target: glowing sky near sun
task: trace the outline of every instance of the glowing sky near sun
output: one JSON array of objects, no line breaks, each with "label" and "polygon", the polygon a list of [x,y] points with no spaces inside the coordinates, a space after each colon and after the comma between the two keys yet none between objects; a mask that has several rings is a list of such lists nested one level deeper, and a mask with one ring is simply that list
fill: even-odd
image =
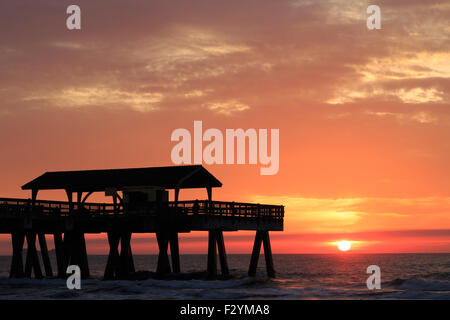
[{"label": "glowing sky near sun", "polygon": [[[213,194],[216,199],[286,205],[285,232],[272,235],[274,253],[308,253],[339,252],[332,243],[344,239],[352,242],[351,252],[448,252],[450,248],[450,52],[450,3],[435,0],[377,1],[382,11],[382,30],[368,31],[365,24],[367,1],[346,0],[288,1],[277,0],[241,1],[108,1],[107,10],[103,1],[77,0],[83,12],[83,29],[78,32],[67,31],[64,24],[66,1],[7,1],[0,2],[0,197],[29,197],[18,187],[45,171],[170,165],[171,133],[175,128],[191,128],[194,120],[201,120],[207,128],[280,128],[280,161],[278,175],[261,177],[258,166],[240,165],[206,166],[224,185]],[[230,252],[250,253],[252,234],[244,233],[225,235]],[[186,237],[180,245],[183,252],[205,252],[205,235],[196,233]],[[136,252],[154,252],[154,242],[137,235],[133,243]],[[93,235],[89,237],[90,252],[103,252],[106,242],[104,236]],[[0,255],[9,253],[9,237],[0,236]],[[41,193],[40,197],[65,198],[63,193]]]}]

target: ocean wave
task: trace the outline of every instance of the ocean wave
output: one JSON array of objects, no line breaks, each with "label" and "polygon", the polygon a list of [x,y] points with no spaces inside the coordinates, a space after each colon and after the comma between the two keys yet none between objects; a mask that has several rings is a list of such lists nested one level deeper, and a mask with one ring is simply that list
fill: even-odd
[{"label": "ocean wave", "polygon": [[444,280],[450,280],[450,272],[431,272],[426,274],[420,275],[420,277],[429,279]]},{"label": "ocean wave", "polygon": [[385,286],[397,289],[397,290],[420,291],[450,291],[450,282],[440,281],[429,281],[422,279],[417,278],[413,278],[405,279],[397,278],[386,283],[385,282]]},{"label": "ocean wave", "polygon": [[[274,256],[279,260],[276,266],[277,278],[271,279],[267,278],[264,266],[258,266],[257,277],[247,277],[249,256],[230,256],[231,276],[212,281],[206,279],[206,273],[203,268],[206,258],[202,260],[197,256],[183,256],[182,273],[161,278],[150,271],[139,271],[127,280],[102,280],[106,257],[90,257],[92,279],[81,280],[81,290],[68,290],[64,279],[8,279],[9,264],[5,262],[0,283],[0,299],[198,299],[229,299],[233,300],[244,299],[450,299],[450,254],[429,256],[415,255],[373,255],[353,257],[349,256],[345,259],[327,257],[325,261],[314,256]],[[368,290],[366,284],[366,269],[369,264],[381,265],[382,274],[381,290]],[[135,262],[139,269],[147,270],[156,258],[152,256],[135,256]]]},{"label": "ocean wave", "polygon": [[[139,281],[139,285],[143,287],[175,288],[181,288],[186,289],[190,288],[197,289],[218,289],[235,288],[247,286],[258,283],[265,282],[265,280],[254,278],[247,278],[249,277],[241,279],[221,280],[207,281],[209,280],[164,280],[148,279],[143,281]],[[122,285],[131,285],[132,283],[136,284],[136,281],[102,281],[107,284],[107,283]]]}]

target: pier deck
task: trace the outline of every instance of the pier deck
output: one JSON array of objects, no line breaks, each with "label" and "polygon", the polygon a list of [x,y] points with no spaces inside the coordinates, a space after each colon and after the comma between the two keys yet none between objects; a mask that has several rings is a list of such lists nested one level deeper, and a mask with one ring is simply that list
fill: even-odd
[{"label": "pier deck", "polygon": [[83,203],[82,205],[74,204],[71,212],[70,202],[58,201],[36,200],[33,207],[30,199],[0,198],[0,233],[8,233],[31,230],[48,234],[70,231],[76,226],[77,230],[84,233],[99,233],[117,230],[126,230],[133,233],[156,233],[164,223],[170,230],[179,232],[206,231],[213,229],[220,229],[224,231],[253,230],[283,231],[284,206],[202,200],[198,201],[158,202],[149,203],[148,207],[137,210],[124,210],[123,205],[108,203]]}]

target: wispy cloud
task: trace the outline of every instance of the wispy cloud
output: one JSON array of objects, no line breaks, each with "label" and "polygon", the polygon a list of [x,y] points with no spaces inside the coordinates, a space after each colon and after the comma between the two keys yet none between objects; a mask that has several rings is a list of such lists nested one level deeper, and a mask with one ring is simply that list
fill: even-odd
[{"label": "wispy cloud", "polygon": [[236,100],[228,100],[230,101],[218,102],[213,102],[205,104],[205,107],[210,110],[219,114],[227,115],[228,116],[237,112],[240,112],[251,109],[249,108],[251,107],[247,105]]},{"label": "wispy cloud", "polygon": [[112,107],[117,106],[126,106],[138,111],[153,111],[158,109],[158,103],[162,101],[163,97],[162,93],[145,93],[125,91],[104,87],[79,87],[77,88],[68,88],[49,94],[25,96],[23,100],[28,102],[37,101],[48,103],[60,108],[86,107],[97,106],[108,106]]}]

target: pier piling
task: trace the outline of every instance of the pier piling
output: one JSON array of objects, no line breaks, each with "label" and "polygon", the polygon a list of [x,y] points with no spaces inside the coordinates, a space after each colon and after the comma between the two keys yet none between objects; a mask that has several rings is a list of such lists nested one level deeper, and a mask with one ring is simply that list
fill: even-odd
[{"label": "pier piling", "polygon": [[159,231],[161,232],[156,232],[157,241],[159,249],[159,252],[157,266],[157,272],[159,275],[163,275],[171,273],[171,269],[168,254],[168,249],[169,237],[168,232],[164,231]]},{"label": "pier piling", "polygon": [[120,240],[119,234],[112,232],[108,232],[107,235],[110,249],[106,266],[104,274],[104,280],[111,280],[115,279],[119,277],[119,255],[118,248]]},{"label": "pier piling", "polygon": [[229,275],[229,269],[228,264],[225,247],[224,241],[223,234],[222,230],[217,230],[216,233],[217,243],[221,268],[222,275],[227,276]]},{"label": "pier piling", "polygon": [[208,256],[207,261],[207,275],[208,279],[215,279],[217,276],[217,251],[216,242],[217,244],[216,231],[214,230],[209,230],[208,235]]},{"label": "pier piling", "polygon": [[127,278],[130,274],[135,272],[134,267],[134,263],[131,250],[131,232],[124,232],[121,236],[121,241],[120,264],[120,277],[123,278]]},{"label": "pier piling", "polygon": [[179,246],[178,233],[176,232],[171,232],[170,235],[170,251],[172,263],[172,268],[174,273],[180,273],[180,265]]},{"label": "pier piling", "polygon": [[229,275],[229,271],[226,253],[222,230],[218,229],[209,230],[208,239],[208,254],[207,275],[209,279],[215,279],[217,276],[217,252],[218,252],[221,269],[221,275],[225,276]]},{"label": "pier piling", "polygon": [[58,232],[53,234],[54,240],[54,244],[56,257],[57,267],[57,277],[60,278],[65,278],[66,274],[65,276],[66,266],[65,268],[64,246],[62,237],[62,233]]},{"label": "pier piling", "polygon": [[25,276],[31,279],[32,272],[34,271],[35,278],[40,279],[43,277],[37,252],[36,245],[36,232],[27,232],[26,234],[27,248],[27,252],[25,266]]},{"label": "pier piling", "polygon": [[44,266],[45,273],[47,277],[52,277],[53,275],[52,269],[51,265],[46,241],[45,234],[39,232],[38,237],[40,249],[41,254]]},{"label": "pier piling", "polygon": [[23,248],[25,237],[24,233],[20,232],[12,232],[11,235],[12,246],[13,250],[11,266],[10,271],[10,278],[20,278],[25,276],[24,272],[23,257]]},{"label": "pier piling", "polygon": [[258,230],[256,233],[254,243],[250,264],[249,269],[248,275],[254,277],[256,274],[261,247],[262,242],[264,246],[264,252],[266,264],[266,269],[268,277],[275,278],[275,270],[274,270],[272,254],[270,242],[269,234],[268,230]]}]

